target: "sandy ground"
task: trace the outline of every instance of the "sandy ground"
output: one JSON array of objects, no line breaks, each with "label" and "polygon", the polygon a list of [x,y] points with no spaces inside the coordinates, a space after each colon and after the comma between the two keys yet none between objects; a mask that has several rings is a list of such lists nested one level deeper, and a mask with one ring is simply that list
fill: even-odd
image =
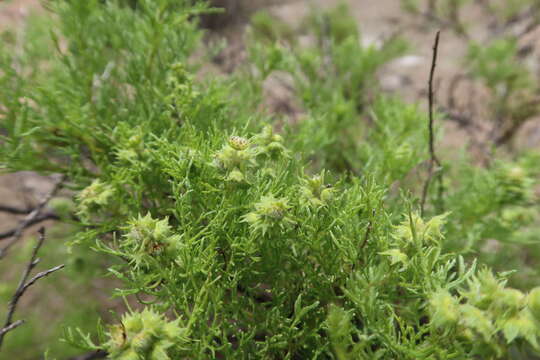
[{"label": "sandy ground", "polygon": [[42,8],[38,0],[0,0],[0,31],[8,28],[13,29],[19,27],[23,24],[26,17],[33,11],[42,11]]}]

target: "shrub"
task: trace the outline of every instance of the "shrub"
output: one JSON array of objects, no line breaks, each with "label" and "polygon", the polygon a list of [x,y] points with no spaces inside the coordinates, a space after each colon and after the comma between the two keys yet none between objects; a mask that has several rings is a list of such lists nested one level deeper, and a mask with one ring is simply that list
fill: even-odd
[{"label": "shrub", "polygon": [[[426,160],[425,117],[414,106],[377,94],[375,70],[404,50],[401,42],[391,41],[381,48],[361,46],[357,29],[334,12],[325,15],[331,29],[320,34],[318,18],[312,19],[315,35],[330,43],[330,50],[254,38],[254,48],[267,51],[251,55],[258,72],[238,75],[237,82],[221,79],[203,82],[194,75],[199,32],[196,18],[204,9],[203,3],[171,0],[145,1],[127,7],[122,1],[54,2],[63,33],[55,38],[60,48],[46,76],[22,76],[12,69],[13,58],[6,53],[1,81],[35,103],[7,101],[7,94],[0,94],[4,106],[2,163],[9,171],[28,169],[66,174],[75,195],[77,223],[83,228],[72,242],[94,245],[97,251],[122,261],[108,270],[124,283],[114,294],[125,297],[135,294],[145,309],[130,311],[94,339],[69,330],[67,340],[80,348],[107,350],[111,359],[243,358],[425,359],[507,358],[519,348],[538,352],[538,289],[527,292],[506,285],[508,274],[497,274],[445,249],[446,241],[456,243],[483,226],[488,213],[513,209],[532,199],[530,177],[513,164],[504,164],[481,179],[497,190],[497,196],[488,198],[485,188],[471,189],[461,176],[447,179],[457,183],[445,195],[448,213],[438,213],[432,207],[423,218],[414,197],[419,184],[402,184],[400,195],[388,189]],[[253,88],[255,100],[265,77],[277,69],[295,74],[295,88],[309,116],[280,134],[269,115],[257,111],[253,100],[241,97]],[[333,63],[331,76],[320,72],[327,55]],[[470,210],[470,196],[481,200]],[[467,164],[468,171],[484,174]]]}]

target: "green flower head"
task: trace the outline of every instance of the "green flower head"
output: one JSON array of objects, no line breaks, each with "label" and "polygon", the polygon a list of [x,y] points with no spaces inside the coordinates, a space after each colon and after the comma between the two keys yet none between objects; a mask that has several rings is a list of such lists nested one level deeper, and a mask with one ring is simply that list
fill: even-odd
[{"label": "green flower head", "polygon": [[124,240],[122,247],[129,249],[133,256],[133,261],[137,267],[147,263],[150,258],[154,256],[172,251],[179,242],[180,236],[173,233],[167,218],[161,219],[155,219],[149,214],[145,215],[132,220],[127,228],[128,232],[124,236]]},{"label": "green flower head", "polygon": [[325,173],[324,171],[320,174],[307,179],[302,179],[303,185],[301,187],[301,191],[302,197],[306,200],[308,204],[316,208],[321,207],[326,205],[334,198],[335,194],[335,190],[332,186],[325,183]]},{"label": "green flower head", "polygon": [[83,218],[87,218],[98,209],[107,205],[115,193],[114,189],[112,186],[102,182],[98,179],[96,179],[87,187],[80,192],[76,197],[78,201],[77,210],[77,214]]},{"label": "green flower head", "polygon": [[286,224],[291,224],[295,222],[287,216],[288,213],[291,208],[286,198],[276,198],[272,195],[270,195],[261,197],[261,200],[254,205],[255,210],[243,216],[243,222],[248,222],[255,231],[260,231],[264,234],[272,227],[275,225],[282,227]]},{"label": "green flower head", "polygon": [[283,139],[281,135],[275,134],[271,126],[267,125],[263,129],[261,133],[253,137],[253,143],[257,145],[257,155],[264,155],[270,158],[275,159],[282,157],[289,157],[289,152],[283,144]]},{"label": "green flower head", "polygon": [[239,136],[231,136],[229,139],[228,144],[224,145],[214,156],[213,166],[226,173],[225,180],[236,182],[245,182],[250,169],[256,166],[256,154],[253,148],[251,148],[249,140]]},{"label": "green flower head", "polygon": [[139,360],[168,360],[174,358],[175,349],[188,341],[188,329],[180,327],[180,320],[168,321],[162,316],[152,310],[146,309],[141,312],[125,315],[122,319],[121,324],[111,326],[108,333],[109,339],[102,347],[108,352],[110,360],[124,360],[128,359]]}]

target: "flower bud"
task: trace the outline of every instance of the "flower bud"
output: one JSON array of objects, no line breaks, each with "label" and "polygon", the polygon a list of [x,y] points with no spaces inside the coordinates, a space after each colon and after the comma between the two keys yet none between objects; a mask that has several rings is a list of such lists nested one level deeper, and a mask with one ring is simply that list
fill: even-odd
[{"label": "flower bud", "polygon": [[286,198],[276,198],[272,195],[271,195],[261,197],[261,200],[254,205],[255,211],[249,213],[243,216],[243,221],[249,223],[254,230],[262,230],[263,235],[271,227],[275,225],[283,226],[285,223],[291,224],[295,222],[287,217],[287,213],[291,207]]},{"label": "flower bud", "polygon": [[228,174],[227,179],[228,180],[236,182],[243,182],[245,179],[244,175],[240,170],[236,169],[234,169]]},{"label": "flower bud", "polygon": [[335,195],[335,191],[334,188],[330,187],[328,187],[321,191],[321,196],[320,194],[321,199],[323,202],[327,203],[333,199]]},{"label": "flower bud", "polygon": [[245,138],[238,136],[231,136],[229,139],[229,144],[233,149],[238,150],[243,150],[247,149],[249,145],[249,141]]},{"label": "flower bud", "polygon": [[521,309],[525,304],[525,295],[520,291],[516,289],[505,288],[496,292],[495,296],[493,296],[493,302],[495,309],[501,312],[508,312],[515,313]]},{"label": "flower bud", "polygon": [[458,301],[446,290],[441,289],[431,295],[429,301],[431,313],[432,322],[436,327],[440,327],[452,325],[458,323],[459,316]]},{"label": "flower bud", "polygon": [[175,346],[179,346],[188,341],[188,329],[179,327],[179,319],[169,322],[161,315],[149,309],[146,309],[139,313],[133,313],[125,315],[122,320],[122,324],[116,325],[110,328],[108,335],[110,340],[103,344],[103,349],[107,351],[111,359],[120,360],[135,360],[146,359],[153,360],[170,359],[168,349]]},{"label": "flower bud", "polygon": [[525,312],[520,312],[520,313],[506,321],[503,326],[503,332],[508,343],[512,342],[516,337],[520,337],[528,339],[534,339],[536,336],[536,327],[533,319]]},{"label": "flower bud", "polygon": [[145,353],[151,348],[154,341],[153,336],[147,331],[142,331],[135,335],[131,340],[131,344],[133,348],[138,353],[144,354]]}]

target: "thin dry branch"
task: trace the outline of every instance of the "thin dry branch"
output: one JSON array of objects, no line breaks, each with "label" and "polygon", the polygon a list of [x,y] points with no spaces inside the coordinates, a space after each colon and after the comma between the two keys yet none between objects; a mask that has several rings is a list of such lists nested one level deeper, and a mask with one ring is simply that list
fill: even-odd
[{"label": "thin dry branch", "polygon": [[3,336],[8,332],[16,328],[21,325],[26,321],[22,320],[17,320],[8,326],[4,327],[5,328],[0,329],[0,336]]},{"label": "thin dry branch", "polygon": [[[48,213],[37,216],[30,221],[27,223],[25,227],[30,227],[30,226],[38,224],[44,221],[51,220],[60,220],[60,218],[57,214],[51,213]],[[7,239],[15,235],[18,227],[11,229],[4,232],[0,232],[0,241],[6,239]],[[2,250],[0,250],[0,260],[3,256],[2,255]]]},{"label": "thin dry branch", "polygon": [[433,54],[428,86],[429,86],[428,96],[429,112],[429,150],[432,161],[438,165],[440,165],[440,162],[437,157],[435,152],[434,137],[434,115],[433,117],[434,98],[433,83],[436,64],[438,52],[439,41],[440,35],[440,31],[437,31],[433,48]]},{"label": "thin dry branch", "polygon": [[[429,116],[428,131],[429,129],[429,148],[430,158],[428,162],[428,175],[424,184],[422,193],[421,204],[421,215],[424,215],[425,204],[430,184],[432,180],[435,170],[435,166],[440,168],[441,164],[435,152],[434,129],[434,117],[433,113],[434,103],[434,98],[433,83],[437,59],[440,35],[440,31],[437,31],[433,48],[433,53],[428,85],[428,94]],[[442,179],[439,175],[440,186],[439,191],[440,198],[442,199]]]},{"label": "thin dry branch", "polygon": [[30,213],[33,209],[26,209],[15,207],[13,206],[0,204],[0,212],[4,212],[15,215],[26,215]]},{"label": "thin dry branch", "polygon": [[63,268],[63,264],[37,274],[28,280],[31,272],[40,261],[41,260],[36,257],[45,239],[45,230],[43,227],[38,231],[39,235],[38,241],[32,252],[31,258],[26,267],[22,277],[14,294],[9,302],[6,320],[3,327],[0,331],[0,347],[2,346],[3,340],[6,333],[21,325],[24,321],[20,320],[13,323],[13,317],[20,299],[23,296],[27,289],[40,279],[49,275]]},{"label": "thin dry branch", "polygon": [[5,257],[10,247],[14,245],[22,236],[24,230],[30,226],[46,219],[42,219],[37,221],[40,217],[41,213],[47,204],[51,199],[57,192],[61,187],[64,180],[64,176],[61,176],[58,181],[54,184],[53,188],[33,210],[20,222],[16,228],[12,230],[11,238],[4,247],[0,249],[0,259]]}]

